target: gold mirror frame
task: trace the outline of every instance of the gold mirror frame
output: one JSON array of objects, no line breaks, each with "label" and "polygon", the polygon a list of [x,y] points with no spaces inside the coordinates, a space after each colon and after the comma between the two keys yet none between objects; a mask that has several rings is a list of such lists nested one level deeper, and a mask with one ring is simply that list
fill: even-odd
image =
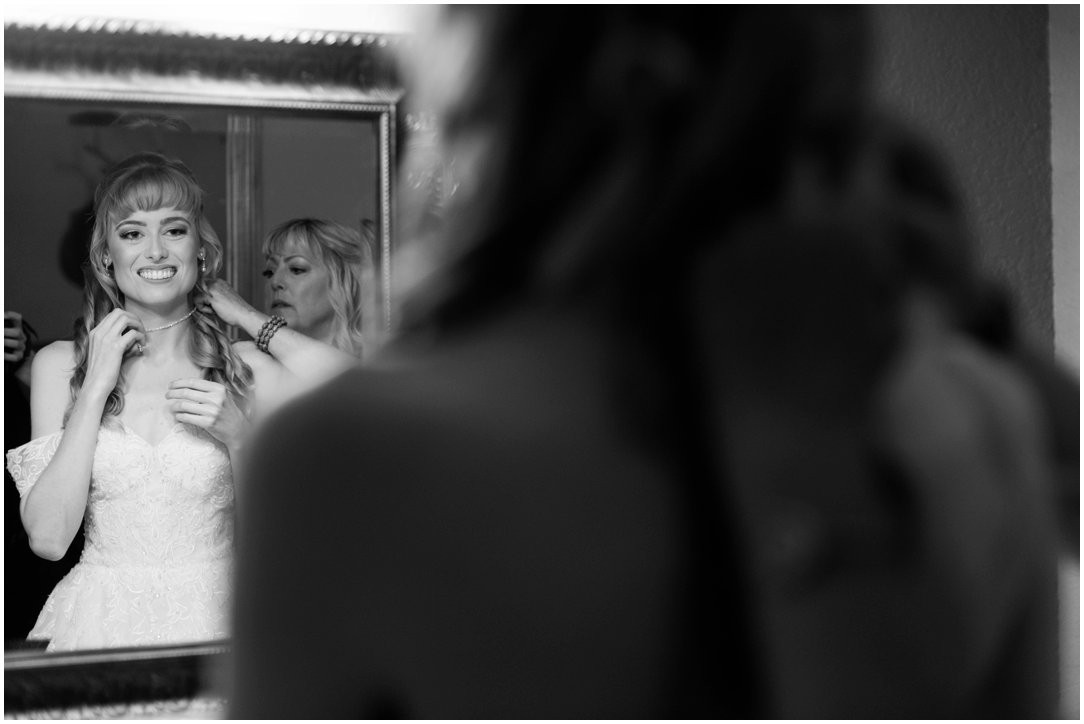
[{"label": "gold mirror frame", "polygon": [[[4,98],[230,108],[227,136],[227,245],[224,276],[244,297],[251,298],[258,245],[256,195],[258,110],[317,112],[374,121],[378,127],[378,250],[379,306],[386,332],[392,321],[391,259],[395,236],[397,147],[405,128],[399,115],[403,92],[394,57],[407,36],[351,32],[287,31],[248,35],[183,30],[156,22],[85,19],[35,25],[5,23]],[[166,708],[207,697],[212,675],[228,651],[228,640],[187,646],[152,647],[58,654],[18,651],[5,652],[5,716],[34,717],[58,705],[85,718],[113,718],[136,705],[154,710],[155,701],[167,696]]]}]

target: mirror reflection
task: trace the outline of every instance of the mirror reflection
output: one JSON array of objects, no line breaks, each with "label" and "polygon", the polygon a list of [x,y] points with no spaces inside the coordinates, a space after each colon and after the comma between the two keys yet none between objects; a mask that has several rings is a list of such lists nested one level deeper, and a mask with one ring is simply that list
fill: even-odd
[{"label": "mirror reflection", "polygon": [[[269,304],[260,242],[274,227],[290,219],[310,217],[328,219],[362,232],[375,243],[373,226],[380,220],[378,130],[374,119],[265,112],[256,117],[225,108],[156,107],[8,98],[5,102],[6,296],[8,309],[18,305],[35,310],[35,319],[29,319],[42,344],[71,335],[72,312],[81,302],[82,271],[90,228],[93,190],[109,166],[138,151],[153,151],[185,161],[206,191],[206,211],[210,223],[226,240],[225,277],[260,309]],[[250,219],[230,219],[248,239],[236,241],[228,234],[230,215],[251,214]],[[234,248],[244,240],[254,248]],[[248,121],[248,128],[240,128],[239,118]]]},{"label": "mirror reflection", "polygon": [[[5,450],[15,450],[6,467],[5,644],[10,649],[80,649],[210,640],[229,635],[222,621],[233,499],[230,468],[248,428],[290,396],[365,358],[383,338],[391,306],[384,268],[391,243],[394,92],[370,103],[361,92],[339,93],[335,103],[283,100],[271,83],[233,105],[207,92],[172,102],[145,78],[135,92],[90,94],[69,78],[70,92],[39,93],[9,82],[5,99],[5,421]],[[141,179],[121,181],[115,169],[126,161]],[[187,571],[163,572],[162,561],[187,561]],[[118,198],[95,209],[95,189]],[[105,338],[117,349],[110,360],[101,352]],[[69,383],[74,369],[82,384]]]}]

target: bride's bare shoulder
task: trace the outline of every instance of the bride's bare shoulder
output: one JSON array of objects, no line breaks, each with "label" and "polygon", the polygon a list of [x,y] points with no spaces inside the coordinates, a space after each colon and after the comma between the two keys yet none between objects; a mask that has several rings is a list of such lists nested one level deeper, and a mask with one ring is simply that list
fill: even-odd
[{"label": "bride's bare shoulder", "polygon": [[33,361],[34,369],[55,374],[63,372],[70,375],[75,366],[75,344],[69,340],[59,340],[46,345],[35,354]]}]

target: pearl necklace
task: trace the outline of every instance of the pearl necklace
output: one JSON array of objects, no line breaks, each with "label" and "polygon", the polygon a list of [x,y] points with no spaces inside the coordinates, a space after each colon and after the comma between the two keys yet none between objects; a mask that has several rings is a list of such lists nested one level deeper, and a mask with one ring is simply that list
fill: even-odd
[{"label": "pearl necklace", "polygon": [[196,310],[194,307],[187,314],[176,320],[165,325],[150,329],[145,329],[145,333],[160,331],[173,327],[191,317]]}]

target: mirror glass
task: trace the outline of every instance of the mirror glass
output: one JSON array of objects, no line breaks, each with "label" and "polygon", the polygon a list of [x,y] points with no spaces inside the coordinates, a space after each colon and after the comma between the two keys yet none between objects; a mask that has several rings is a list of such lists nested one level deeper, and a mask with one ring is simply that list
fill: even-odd
[{"label": "mirror glass", "polygon": [[[261,241],[275,225],[295,217],[328,218],[353,228],[366,227],[377,272],[375,320],[385,332],[391,324],[390,258],[395,232],[393,219],[397,140],[403,133],[397,111],[403,94],[395,72],[395,47],[403,37],[343,32],[291,32],[259,37],[179,32],[139,22],[78,22],[50,28],[5,23],[5,310],[19,312],[36,334],[35,347],[70,337],[82,305],[82,271],[91,227],[93,192],[108,165],[138,151],[157,151],[187,163],[205,190],[207,216],[226,247],[222,276],[257,308],[267,308]],[[64,561],[26,568],[27,547],[18,514],[18,495],[9,477],[5,489],[5,633],[7,672],[53,669],[63,663],[51,653],[38,662],[22,640],[57,579],[78,559],[79,538]],[[5,450],[21,444],[29,434],[25,389],[10,365],[6,365]],[[145,653],[117,652],[110,661],[146,661],[157,655],[149,646]]]}]

